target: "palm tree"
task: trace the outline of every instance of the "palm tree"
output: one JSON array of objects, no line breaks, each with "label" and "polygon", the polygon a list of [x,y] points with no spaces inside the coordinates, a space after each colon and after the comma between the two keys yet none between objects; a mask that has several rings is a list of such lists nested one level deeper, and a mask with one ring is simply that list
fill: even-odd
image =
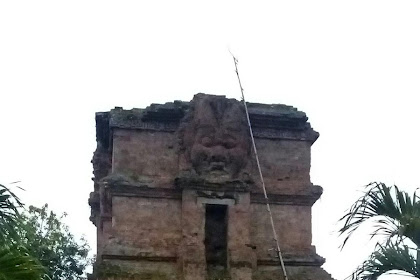
[{"label": "palm tree", "polygon": [[[373,252],[367,260],[363,262],[349,278],[354,280],[358,279],[365,280],[375,280],[381,275],[387,273],[402,274],[407,275],[407,273],[419,279],[420,279],[420,256],[419,252],[420,244],[420,204],[419,197],[414,193],[411,197],[408,193],[399,190],[396,186],[388,186],[383,183],[374,182],[368,185],[366,193],[355,202],[344,216],[339,220],[345,223],[339,231],[340,234],[345,236],[342,246],[344,247],[350,237],[359,226],[370,222],[373,226],[372,228],[371,237],[380,236],[384,237],[382,242],[377,243],[375,252]],[[414,252],[417,252],[417,256],[415,256]]]},{"label": "palm tree", "polygon": [[18,225],[19,213],[18,209],[23,207],[23,205],[17,196],[5,186],[0,184],[0,280],[16,280],[20,279],[35,280],[40,280],[44,278],[45,274],[45,269],[41,266],[37,260],[28,254],[25,248],[19,245],[19,238],[15,227]]},{"label": "palm tree", "polygon": [[19,209],[24,207],[19,198],[8,188],[5,186],[0,184],[0,244],[5,244],[8,239],[16,240],[17,236],[16,228],[18,224],[19,214]]}]

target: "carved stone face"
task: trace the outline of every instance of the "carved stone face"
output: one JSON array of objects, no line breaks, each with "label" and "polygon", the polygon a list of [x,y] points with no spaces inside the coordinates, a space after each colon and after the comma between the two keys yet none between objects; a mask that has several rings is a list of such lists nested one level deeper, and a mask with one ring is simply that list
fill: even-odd
[{"label": "carved stone face", "polygon": [[229,99],[219,96],[196,95],[192,102],[192,111],[187,119],[183,136],[183,143],[187,153],[187,156],[197,174],[208,179],[215,179],[220,180],[237,178],[241,170],[247,163],[250,147],[250,141],[247,129],[246,117],[241,105],[238,101]]}]

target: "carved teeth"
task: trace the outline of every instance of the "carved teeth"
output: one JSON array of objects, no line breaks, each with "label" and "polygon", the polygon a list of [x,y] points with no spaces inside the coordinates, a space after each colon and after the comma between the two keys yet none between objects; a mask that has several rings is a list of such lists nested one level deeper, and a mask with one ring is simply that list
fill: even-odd
[{"label": "carved teeth", "polygon": [[225,166],[225,163],[223,162],[211,162],[210,164],[211,170],[222,170],[220,171],[224,170]]}]

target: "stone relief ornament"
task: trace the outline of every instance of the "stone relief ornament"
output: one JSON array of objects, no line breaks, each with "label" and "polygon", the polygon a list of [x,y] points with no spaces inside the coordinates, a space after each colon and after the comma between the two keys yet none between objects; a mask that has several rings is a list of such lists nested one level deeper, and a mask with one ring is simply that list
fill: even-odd
[{"label": "stone relief ornament", "polygon": [[181,152],[184,157],[184,164],[189,171],[207,181],[216,182],[239,179],[243,176],[243,172],[248,162],[251,146],[245,111],[242,105],[239,101],[232,99],[228,99],[223,96],[217,96],[197,94],[191,102],[190,109],[182,121],[180,126],[179,133],[181,148]]}]

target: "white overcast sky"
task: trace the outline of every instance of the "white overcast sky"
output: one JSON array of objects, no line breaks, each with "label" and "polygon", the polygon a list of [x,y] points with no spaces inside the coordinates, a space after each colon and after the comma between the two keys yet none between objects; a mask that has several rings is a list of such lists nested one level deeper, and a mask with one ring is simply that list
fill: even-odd
[{"label": "white overcast sky", "polygon": [[324,266],[336,279],[342,279],[368,255],[373,246],[366,237],[349,244],[347,250],[339,252],[336,221],[359,195],[363,185],[376,180],[394,183],[411,192],[419,186],[420,134],[419,130],[420,54],[420,1],[357,0],[345,1],[161,1],[0,1],[0,182],[4,184],[19,180],[27,192],[19,193],[27,204],[41,205],[47,202],[53,210],[70,214],[67,221],[74,233],[86,235],[91,245],[95,248],[95,228],[88,219],[90,211],[86,200],[93,189],[91,159],[95,146],[95,112],[108,110],[116,106],[129,108],[176,100],[190,101],[195,93],[201,92],[239,98],[240,94],[229,49],[237,56],[247,101],[266,103],[285,103],[306,112],[312,125],[321,135],[312,148],[312,182],[325,188],[323,196],[313,207],[313,242],[320,254],[328,259]]}]

